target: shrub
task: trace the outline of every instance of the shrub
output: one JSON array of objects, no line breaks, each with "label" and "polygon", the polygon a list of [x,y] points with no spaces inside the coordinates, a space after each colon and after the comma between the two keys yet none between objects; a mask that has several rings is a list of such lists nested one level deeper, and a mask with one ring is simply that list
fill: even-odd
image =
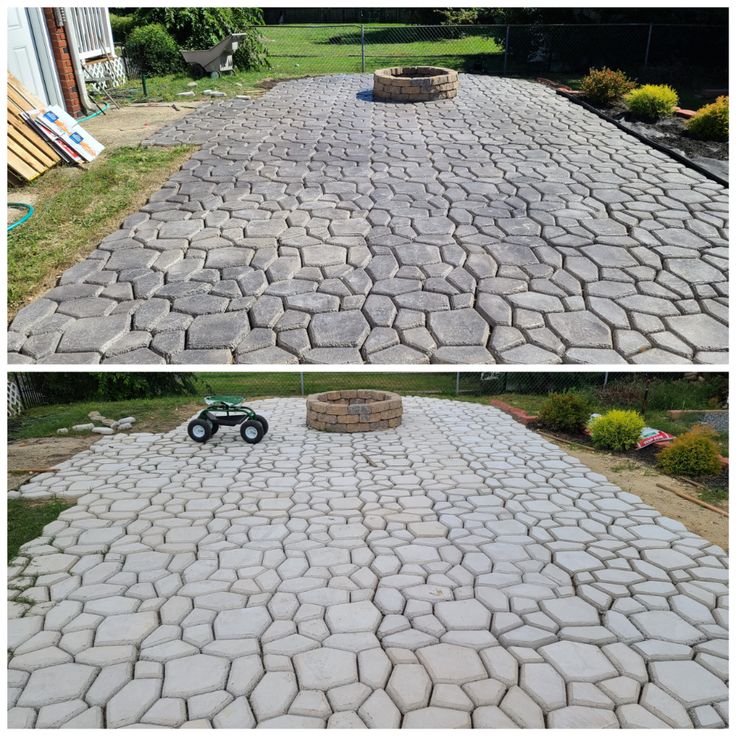
[{"label": "shrub", "polygon": [[637,411],[616,409],[608,412],[604,415],[594,418],[589,425],[593,445],[598,448],[616,451],[624,451],[633,448],[639,440],[641,431],[645,425],[643,417]]},{"label": "shrub", "polygon": [[692,137],[702,140],[727,141],[729,132],[729,96],[719,96],[715,102],[700,108],[687,124],[687,131]]},{"label": "shrub", "polygon": [[132,15],[118,15],[111,12],[109,16],[114,43],[124,45],[133,29],[137,26],[136,18]]},{"label": "shrub", "polygon": [[581,430],[585,425],[590,415],[590,408],[588,402],[582,397],[573,393],[551,394],[541,407],[539,414],[539,422],[541,426],[554,430],[575,433]]},{"label": "shrub", "polygon": [[48,402],[65,403],[98,399],[108,401],[148,398],[156,396],[190,395],[196,392],[197,386],[195,374],[170,372],[120,373],[79,372],[75,373],[55,372],[57,373],[27,373],[31,384]]},{"label": "shrub", "polygon": [[255,69],[268,66],[267,51],[257,30],[253,26],[263,25],[263,14],[259,8],[200,7],[154,7],[137,9],[136,16],[140,21],[148,23],[158,23],[164,26],[182,49],[205,49],[215,45],[231,33],[245,33],[246,35],[234,57],[234,64],[240,69]]},{"label": "shrub", "polygon": [[127,58],[141,73],[155,76],[177,72],[183,69],[183,60],[176,42],[162,25],[153,23],[136,28],[131,32],[125,47],[125,54]]},{"label": "shrub", "polygon": [[668,85],[644,85],[628,93],[626,100],[630,112],[636,117],[644,120],[655,121],[672,114],[678,103],[678,96],[676,91]]},{"label": "shrub", "polygon": [[585,96],[594,103],[607,106],[621,99],[635,88],[635,82],[628,77],[623,71],[603,67],[602,69],[591,68],[588,73],[581,81],[581,88]]},{"label": "shrub", "polygon": [[706,425],[697,425],[690,430],[676,439],[658,454],[658,465],[665,473],[673,475],[694,476],[714,475],[720,472],[721,466],[719,449],[715,439],[716,434],[714,430]]},{"label": "shrub", "polygon": [[446,8],[437,11],[441,18],[441,24],[446,26],[461,25],[470,25],[479,23],[480,11],[478,8]]},{"label": "shrub", "polygon": [[592,392],[594,401],[597,405],[633,408],[638,408],[642,406],[645,394],[646,386],[645,382],[639,374],[631,374],[624,376],[612,378],[605,386],[594,387]]}]

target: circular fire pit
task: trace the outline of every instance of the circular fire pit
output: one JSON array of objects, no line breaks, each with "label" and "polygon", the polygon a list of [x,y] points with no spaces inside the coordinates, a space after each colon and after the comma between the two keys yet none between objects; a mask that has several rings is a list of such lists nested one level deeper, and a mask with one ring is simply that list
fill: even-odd
[{"label": "circular fire pit", "polygon": [[397,427],[401,424],[403,410],[401,397],[396,393],[373,390],[342,390],[310,395],[307,399],[307,425],[313,429],[331,432],[365,432],[381,430]]},{"label": "circular fire pit", "polygon": [[419,102],[453,98],[457,95],[459,88],[459,78],[457,72],[447,68],[423,66],[415,67],[396,67],[381,69],[374,72],[373,97],[377,100],[384,100],[402,102]]}]

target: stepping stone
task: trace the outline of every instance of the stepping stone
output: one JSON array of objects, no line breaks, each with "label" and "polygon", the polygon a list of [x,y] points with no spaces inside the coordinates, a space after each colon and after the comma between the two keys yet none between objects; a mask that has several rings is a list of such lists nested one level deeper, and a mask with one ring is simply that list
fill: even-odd
[{"label": "stepping stone", "polygon": [[140,679],[129,682],[108,701],[105,710],[107,728],[119,728],[137,723],[140,719],[159,698],[161,685],[159,681],[151,679]]},{"label": "stepping stone", "polygon": [[569,706],[549,713],[547,717],[547,728],[620,728],[620,723],[612,710],[579,706]]},{"label": "stepping stone", "polygon": [[363,601],[355,603],[343,604],[331,606],[326,610],[325,620],[332,633],[354,633],[364,631],[376,631],[382,618],[380,611],[369,601]]},{"label": "stepping stone", "polygon": [[358,710],[358,715],[368,728],[373,728],[394,729],[399,728],[401,721],[401,714],[399,710],[384,690],[376,689],[372,694],[363,704]]},{"label": "stepping stone", "polygon": [[96,668],[82,664],[65,663],[34,670],[31,674],[16,705],[23,707],[38,707],[82,698],[97,675]]},{"label": "stepping stone", "polygon": [[693,644],[706,638],[704,634],[675,613],[670,611],[649,611],[631,615],[630,620],[649,638],[657,638],[684,644]]},{"label": "stepping stone", "polygon": [[568,681],[596,682],[602,679],[614,677],[618,674],[616,670],[599,648],[593,645],[571,641],[561,641],[541,647],[540,652],[545,659]]},{"label": "stepping stone", "polygon": [[665,691],[689,708],[701,705],[705,705],[728,697],[728,689],[724,682],[696,662],[683,660],[651,662],[650,666],[653,681]]},{"label": "stepping stone", "polygon": [[242,608],[234,610],[224,610],[217,614],[214,624],[214,630],[216,638],[225,640],[258,637],[264,633],[271,623],[271,618],[265,606]]},{"label": "stepping stone", "polygon": [[447,708],[442,708],[434,706],[412,711],[405,716],[402,722],[402,728],[421,728],[425,729],[452,728],[467,729],[471,728],[471,715],[468,713]]},{"label": "stepping stone", "polygon": [[157,628],[158,620],[155,612],[140,612],[115,615],[107,615],[96,629],[95,642],[96,647],[111,645],[138,644]]},{"label": "stepping stone", "polygon": [[268,672],[261,680],[251,694],[250,703],[256,717],[259,722],[284,714],[297,694],[298,690],[296,679],[292,672]]},{"label": "stepping stone", "polygon": [[435,614],[448,630],[489,630],[491,622],[491,615],[489,610],[477,600],[469,599],[470,600],[440,602],[435,605]]},{"label": "stepping stone", "polygon": [[301,688],[305,689],[326,691],[332,688],[358,681],[358,673],[356,656],[351,652],[324,647],[297,654],[293,660],[299,682]]},{"label": "stepping stone", "polygon": [[409,711],[427,707],[429,699],[432,688],[432,682],[423,666],[416,664],[400,664],[395,666],[386,687],[386,692],[405,715]]},{"label": "stepping stone", "polygon": [[488,675],[479,656],[474,650],[459,646],[447,644],[437,644],[419,649],[416,653],[419,660],[424,666],[435,684],[444,683],[461,685],[472,681],[486,678]]},{"label": "stepping stone", "polygon": [[[163,689],[163,697],[185,698],[225,687],[229,666],[228,660],[210,655],[200,654],[191,656],[180,657],[166,662]],[[192,677],[195,672],[197,677]]]}]

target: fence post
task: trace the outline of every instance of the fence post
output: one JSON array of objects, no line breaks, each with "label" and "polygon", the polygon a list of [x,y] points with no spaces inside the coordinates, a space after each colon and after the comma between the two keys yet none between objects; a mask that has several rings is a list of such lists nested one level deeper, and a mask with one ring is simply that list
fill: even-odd
[{"label": "fence post", "polygon": [[604,387],[607,386],[609,374],[610,373],[606,372],[604,374],[603,385]]},{"label": "fence post", "polygon": [[510,24],[506,24],[506,29],[504,47],[503,71],[504,77],[507,73],[508,64],[509,46],[510,28]]},{"label": "fence post", "polygon": [[649,64],[649,60],[651,43],[653,27],[653,23],[650,23],[649,26],[645,53],[644,64],[644,68],[647,68]]},{"label": "fence post", "polygon": [[300,372],[300,393],[303,398],[305,394],[305,390],[304,371]]},{"label": "fence post", "polygon": [[365,73],[365,40],[364,25],[361,25],[361,72]]},{"label": "fence post", "polygon": [[456,396],[460,396],[460,371],[456,372],[456,384],[455,388],[456,392]]}]

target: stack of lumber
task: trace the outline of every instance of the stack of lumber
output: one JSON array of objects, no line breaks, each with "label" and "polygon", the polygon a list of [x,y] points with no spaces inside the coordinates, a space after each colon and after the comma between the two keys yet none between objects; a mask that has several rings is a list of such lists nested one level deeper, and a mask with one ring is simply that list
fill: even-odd
[{"label": "stack of lumber", "polygon": [[7,116],[8,126],[7,149],[9,178],[18,182],[26,182],[31,181],[39,176],[62,160],[58,152],[33,129],[23,118],[23,114],[30,110],[43,107],[43,103],[32,95],[12,74],[8,74],[7,101]]}]

